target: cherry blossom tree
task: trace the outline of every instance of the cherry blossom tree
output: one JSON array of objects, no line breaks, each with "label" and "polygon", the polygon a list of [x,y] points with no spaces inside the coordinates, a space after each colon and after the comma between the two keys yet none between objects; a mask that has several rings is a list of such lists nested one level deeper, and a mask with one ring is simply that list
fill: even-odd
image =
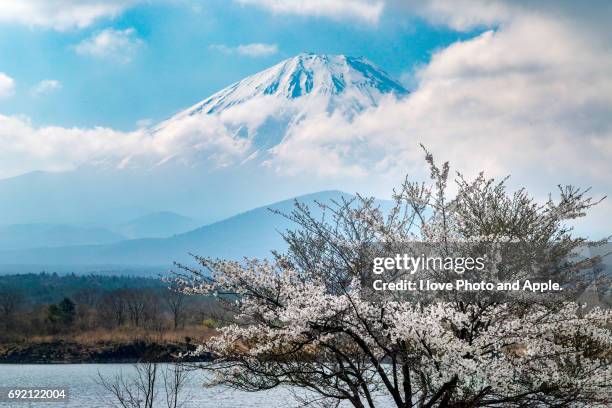
[{"label": "cherry blossom tree", "polygon": [[[297,228],[283,235],[288,244],[287,253],[275,253],[273,260],[246,259],[242,262],[196,257],[202,269],[178,265],[177,282],[187,294],[215,294],[233,313],[233,322],[221,328],[217,335],[199,347],[198,352],[212,353],[215,361],[200,366],[213,372],[213,381],[253,392],[287,385],[304,391],[305,402],[334,407],[342,403],[358,407],[392,406],[403,407],[474,407],[609,406],[612,402],[612,371],[610,367],[612,339],[610,310],[599,308],[585,308],[575,302],[571,292],[584,289],[583,268],[597,261],[594,257],[572,260],[572,253],[588,244],[584,238],[574,237],[570,223],[599,202],[574,187],[560,188],[560,198],[539,204],[524,190],[508,193],[505,179],[497,182],[481,175],[470,181],[457,174],[453,197],[448,193],[449,165],[437,166],[428,151],[425,157],[431,171],[431,184],[406,181],[394,194],[394,208],[382,209],[374,199],[359,197],[321,204],[325,216],[319,217],[306,206],[297,202],[292,213],[283,215],[295,221]],[[478,279],[499,281],[509,277],[553,278],[564,284],[565,294],[479,292],[409,293],[372,292],[370,284],[373,257],[420,250],[423,242],[436,254],[497,250],[498,257],[476,274]],[[445,282],[457,278],[453,271],[420,271],[419,278]],[[518,244],[506,253],[498,248],[509,243]]]}]

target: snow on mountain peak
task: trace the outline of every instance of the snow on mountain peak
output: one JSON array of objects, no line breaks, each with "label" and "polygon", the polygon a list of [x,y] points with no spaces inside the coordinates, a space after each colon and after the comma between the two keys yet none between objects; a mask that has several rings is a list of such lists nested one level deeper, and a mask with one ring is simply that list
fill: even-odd
[{"label": "snow on mountain peak", "polygon": [[246,78],[214,94],[208,98],[162,122],[152,129],[155,136],[156,148],[164,158],[159,164],[177,160],[213,162],[225,167],[239,158],[266,160],[278,145],[287,140],[305,123],[332,115],[352,120],[355,116],[369,108],[379,106],[383,98],[401,98],[409,92],[382,70],[364,58],[357,58],[340,55],[321,55],[309,53],[302,53]]},{"label": "snow on mountain peak", "polygon": [[359,111],[371,106],[375,106],[382,96],[390,93],[401,96],[407,93],[406,89],[382,70],[364,58],[357,58],[340,55],[321,55],[309,53],[303,53],[291,58],[287,59],[265,70],[244,79],[224,89],[192,107],[183,113],[187,115],[206,114],[215,114],[258,97],[270,96],[287,100],[293,100],[306,98],[323,97],[328,99],[328,111],[334,110],[337,106]]}]

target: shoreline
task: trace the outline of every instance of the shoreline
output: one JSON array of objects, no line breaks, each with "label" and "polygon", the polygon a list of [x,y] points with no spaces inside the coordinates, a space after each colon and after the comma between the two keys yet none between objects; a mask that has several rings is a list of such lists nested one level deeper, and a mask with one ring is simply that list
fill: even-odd
[{"label": "shoreline", "polygon": [[102,341],[91,344],[86,344],[65,340],[56,340],[47,342],[0,344],[0,364],[112,364],[144,362],[152,362],[167,363],[180,361],[189,362],[201,362],[210,360],[210,356],[185,357],[181,356],[196,349],[196,345],[187,343],[158,342],[147,340],[137,340],[126,342],[116,342]]}]

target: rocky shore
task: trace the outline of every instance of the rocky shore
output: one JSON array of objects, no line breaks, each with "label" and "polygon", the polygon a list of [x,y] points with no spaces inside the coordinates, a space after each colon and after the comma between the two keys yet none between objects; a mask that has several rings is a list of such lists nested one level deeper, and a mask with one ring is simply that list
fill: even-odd
[{"label": "rocky shore", "polygon": [[140,340],[122,343],[103,341],[91,344],[84,344],[76,342],[63,340],[56,341],[18,344],[6,344],[0,345],[0,364],[37,364],[78,363],[132,363],[140,361],[168,362],[181,361],[203,361],[208,360],[209,356],[190,357],[186,358],[180,356],[196,349],[194,344],[186,343],[162,343]]}]

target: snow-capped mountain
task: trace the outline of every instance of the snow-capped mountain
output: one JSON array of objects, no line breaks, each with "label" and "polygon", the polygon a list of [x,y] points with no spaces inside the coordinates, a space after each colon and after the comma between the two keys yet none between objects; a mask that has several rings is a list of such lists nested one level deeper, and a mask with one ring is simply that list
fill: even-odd
[{"label": "snow-capped mountain", "polygon": [[366,59],[339,55],[321,55],[309,53],[302,53],[233,84],[163,122],[154,128],[154,132],[159,132],[176,126],[180,123],[204,116],[213,116],[219,119],[230,134],[254,141],[253,146],[259,149],[272,147],[283,139],[291,127],[305,118],[318,114],[341,114],[350,117],[366,109],[377,106],[381,99],[390,95],[399,98],[409,93],[404,87],[381,69]]},{"label": "snow-capped mountain", "polygon": [[406,94],[406,89],[382,70],[364,58],[357,58],[340,55],[320,55],[309,53],[303,53],[291,58],[287,59],[270,68],[248,77],[218,92],[175,116],[173,120],[187,115],[210,114],[219,114],[228,109],[248,102],[259,97],[271,97],[286,100],[300,100],[304,102],[309,99],[323,97],[327,103],[326,108],[329,113],[337,109],[345,111],[359,111],[376,105],[383,95],[393,93],[399,96]]},{"label": "snow-capped mountain", "polygon": [[[295,181],[300,171],[291,173],[294,158],[300,156],[309,162],[304,144],[321,143],[333,146],[338,135],[329,135],[336,118],[352,121],[355,115],[382,103],[385,98],[401,98],[408,93],[404,88],[381,69],[365,59],[338,55],[300,54],[242,80],[222,90],[153,127],[122,135],[112,148],[102,149],[77,168],[66,172],[38,172],[0,181],[0,224],[30,223],[89,224],[101,225],[99,216],[111,208],[146,208],[153,211],[171,211],[211,222],[255,206],[312,191],[337,188],[337,182],[332,179],[311,177],[311,173],[305,172],[299,182]],[[342,154],[352,159],[360,153],[359,140],[355,140],[355,150],[344,149]],[[332,124],[320,131],[316,125],[325,122]],[[318,153],[314,153],[323,164],[327,159]],[[351,185],[345,184],[350,191],[355,191]]]}]

